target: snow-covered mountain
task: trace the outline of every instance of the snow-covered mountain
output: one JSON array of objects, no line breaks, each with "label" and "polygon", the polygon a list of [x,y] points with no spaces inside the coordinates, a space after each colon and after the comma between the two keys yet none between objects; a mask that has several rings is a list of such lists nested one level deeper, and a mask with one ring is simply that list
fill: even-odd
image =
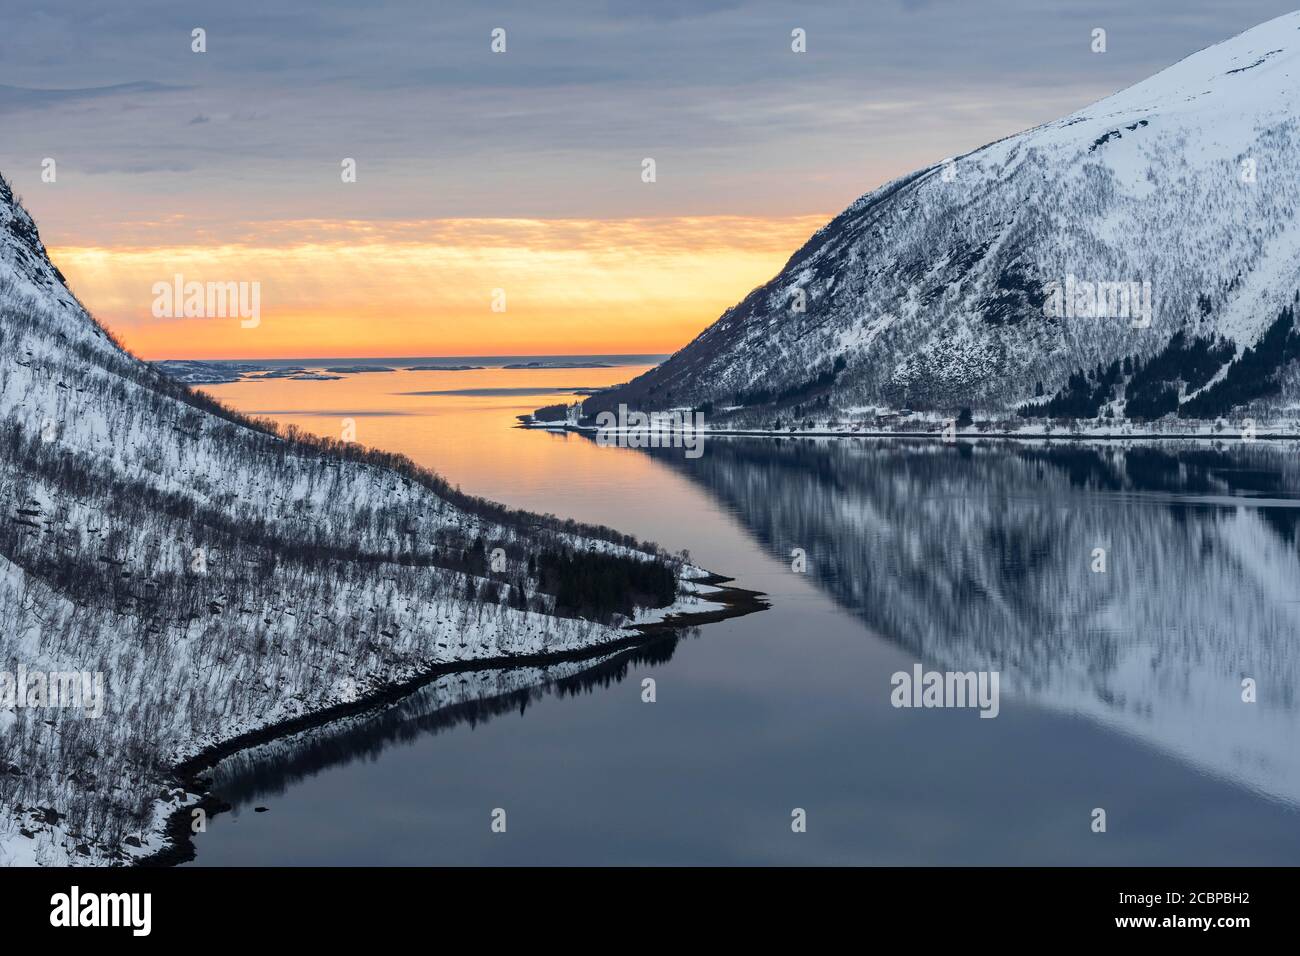
[{"label": "snow-covered mountain", "polygon": [[696,407],[720,420],[755,424],[859,414],[870,408],[954,412],[965,406],[993,415],[1024,411],[1052,417],[1156,418],[1169,413],[1205,420],[1238,413],[1248,404],[1272,413],[1300,397],[1300,342],[1290,314],[1300,288],[1300,13],[1292,13],[1192,55],[1152,77],[1071,115],[902,177],[862,197],[812,237],[773,280],[755,290],[667,362],[625,386],[586,400],[588,415],[625,403],[634,408]]},{"label": "snow-covered mountain", "polygon": [[5,511],[0,530],[0,863],[121,863],[167,849],[166,824],[198,800],[172,772],[176,765],[239,737],[353,703],[399,683],[477,662],[540,662],[587,649],[604,652],[638,635],[626,626],[705,606],[699,584],[681,582],[681,561],[612,531],[517,512],[467,496],[404,459],[357,446],[299,436],[243,419],[130,355],[83,309],[47,257],[32,220],[0,178],[0,495]]}]

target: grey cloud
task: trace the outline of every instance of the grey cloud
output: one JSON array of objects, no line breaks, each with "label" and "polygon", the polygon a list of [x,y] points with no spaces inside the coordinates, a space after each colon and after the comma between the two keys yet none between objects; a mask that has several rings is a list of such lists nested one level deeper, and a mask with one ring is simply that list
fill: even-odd
[{"label": "grey cloud", "polygon": [[151,174],[164,172],[173,173],[184,173],[194,171],[195,165],[186,162],[176,161],[141,161],[137,162],[101,163],[94,163],[85,167],[84,171],[86,175],[124,174],[129,175]]},{"label": "grey cloud", "polygon": [[182,90],[184,86],[148,81],[135,81],[104,86],[75,88],[35,88],[4,85],[0,84],[0,112],[11,112],[23,110],[42,109],[57,105],[69,104],[122,96],[156,94]]},{"label": "grey cloud", "polygon": [[[0,39],[0,79],[22,78],[22,86],[0,87],[0,113],[27,112],[7,125],[1,160],[32,170],[31,155],[88,162],[92,173],[174,172],[167,194],[231,195],[231,216],[254,207],[269,217],[673,215],[781,209],[829,212],[890,177],[1061,115],[1157,71],[1189,53],[1290,9],[1290,0],[1184,0],[1057,2],[1046,0],[833,0],[800,4],[770,0],[640,0],[417,4],[395,0],[278,0],[204,0],[182,7],[169,0],[140,0],[110,11],[56,1],[7,13]],[[357,157],[362,176],[344,193],[334,189],[341,157]],[[636,178],[642,156],[658,158],[660,179],[651,190]],[[1097,25],[1109,30],[1109,53],[1091,54],[1089,31]],[[190,53],[188,31],[196,25],[208,30],[208,53]],[[508,53],[491,54],[488,34],[495,25],[508,29]],[[790,29],[807,29],[808,53],[790,52]]]}]

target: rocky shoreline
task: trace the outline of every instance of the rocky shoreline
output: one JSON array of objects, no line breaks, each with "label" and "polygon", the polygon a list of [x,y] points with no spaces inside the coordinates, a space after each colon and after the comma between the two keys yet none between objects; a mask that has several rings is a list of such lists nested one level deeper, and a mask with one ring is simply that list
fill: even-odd
[{"label": "rocky shoreline", "polygon": [[190,794],[200,794],[199,800],[182,804],[169,813],[163,833],[168,844],[153,854],[133,860],[131,865],[146,867],[170,867],[193,860],[196,854],[191,824],[194,809],[203,809],[209,819],[231,807],[207,790],[209,782],[203,775],[221,760],[243,750],[368,711],[399,700],[443,675],[512,667],[535,666],[590,659],[644,644],[683,629],[755,613],[770,606],[760,592],[725,585],[732,578],[711,574],[691,581],[718,589],[706,595],[710,603],[722,606],[701,612],[667,615],[663,620],[627,626],[627,636],[597,645],[543,654],[516,655],[433,665],[416,677],[382,685],[358,700],[332,705],[315,712],[232,737],[183,760],[173,768],[177,786]]}]

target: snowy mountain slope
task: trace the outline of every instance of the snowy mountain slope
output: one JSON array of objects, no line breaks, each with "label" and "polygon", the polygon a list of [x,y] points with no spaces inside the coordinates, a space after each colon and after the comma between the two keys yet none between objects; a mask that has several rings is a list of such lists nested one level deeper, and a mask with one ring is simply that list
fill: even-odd
[{"label": "snowy mountain slope", "polygon": [[[1124,416],[1128,383],[1142,363],[1157,360],[1179,331],[1182,341],[1158,363],[1165,378],[1135,384],[1132,417],[1154,418],[1228,375],[1228,366],[1276,324],[1282,325],[1267,353],[1254,356],[1208,399],[1180,412],[1209,418],[1252,400],[1289,401],[1300,393],[1294,367],[1300,344],[1285,310],[1300,290],[1300,126],[1300,13],[1293,12],[1187,58],[1145,81],[1059,120],[890,182],[858,200],[810,239],[772,281],[754,291],[668,361],[625,386],[586,400],[587,415],[625,403],[634,408],[697,407],[763,422],[788,408],[843,411],[870,406],[952,411],[962,406],[1001,412],[1066,393],[1101,387],[1105,393],[1056,405],[1053,417]],[[1137,283],[1129,315],[1106,285]],[[1142,315],[1143,283],[1149,283],[1151,310]],[[1104,307],[1087,308],[1100,294]]]},{"label": "snowy mountain slope", "polygon": [[[0,182],[0,539],[0,863],[114,863],[159,851],[166,815],[196,798],[176,791],[172,767],[211,746],[461,662],[547,656],[626,640],[629,624],[710,606],[699,588],[679,584],[680,561],[614,532],[516,512],[462,494],[404,459],[345,444],[284,435],[238,417],[124,352],[78,303],[46,256],[31,219]],[[53,707],[53,676],[72,673],[102,678],[102,706]]]}]

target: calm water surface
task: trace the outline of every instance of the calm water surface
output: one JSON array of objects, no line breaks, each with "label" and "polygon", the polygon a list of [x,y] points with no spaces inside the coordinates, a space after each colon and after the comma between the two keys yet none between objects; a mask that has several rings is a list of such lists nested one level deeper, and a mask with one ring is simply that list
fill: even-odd
[{"label": "calm water surface", "polygon": [[[270,380],[209,387],[233,406],[337,437],[352,418],[360,442],[402,451],[469,490],[519,507],[603,523],[656,541],[771,597],[772,609],[582,667],[491,675],[469,687],[441,683],[376,716],[251,751],[218,767],[215,790],[236,806],[197,838],[197,864],[1300,864],[1300,653],[1300,458],[1297,449],[985,446],[762,439],[711,440],[696,461],[677,452],[603,448],[580,436],[511,429],[516,414],[631,377],[642,368],[358,374],[327,382]],[[976,711],[893,709],[889,677],[917,663],[936,670],[1000,670],[1001,714],[980,720]],[[1091,833],[1091,811],[1106,808],[1107,833]],[[656,679],[657,703],[641,702],[642,678]],[[807,833],[790,831],[794,807],[807,810]],[[1258,702],[1242,703],[1242,678],[1257,681]],[[507,833],[490,832],[491,812],[506,809]],[[793,548],[807,551],[807,574],[791,571]],[[1106,572],[1092,572],[1094,548],[1106,549]]]}]

